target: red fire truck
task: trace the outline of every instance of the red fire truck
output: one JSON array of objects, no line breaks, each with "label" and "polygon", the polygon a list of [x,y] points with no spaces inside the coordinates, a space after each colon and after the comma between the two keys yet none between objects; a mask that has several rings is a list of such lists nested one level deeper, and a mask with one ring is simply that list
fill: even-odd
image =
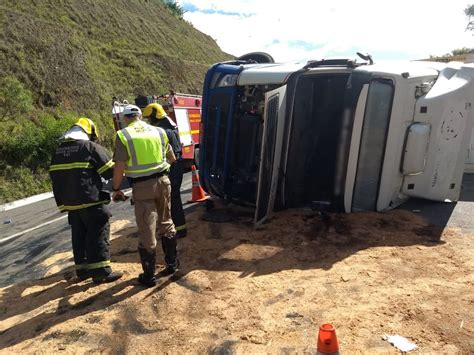
[{"label": "red fire truck", "polygon": [[[150,103],[156,102],[162,105],[170,118],[177,124],[180,135],[181,142],[183,146],[183,158],[191,164],[199,165],[199,133],[201,118],[201,96],[179,93],[170,92],[169,94],[157,96],[140,96],[135,99],[135,104],[142,109]],[[125,100],[121,102],[114,97],[112,107],[112,112],[115,130],[125,128],[122,113],[124,107],[129,103]]]}]

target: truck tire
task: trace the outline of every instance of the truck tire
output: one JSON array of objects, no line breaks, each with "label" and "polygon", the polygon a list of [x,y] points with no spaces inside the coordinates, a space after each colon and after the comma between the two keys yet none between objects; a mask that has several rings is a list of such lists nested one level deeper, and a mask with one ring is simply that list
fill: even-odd
[{"label": "truck tire", "polygon": [[243,55],[237,58],[239,60],[245,60],[254,61],[258,63],[273,63],[275,62],[272,56],[267,53],[263,52],[252,52]]}]

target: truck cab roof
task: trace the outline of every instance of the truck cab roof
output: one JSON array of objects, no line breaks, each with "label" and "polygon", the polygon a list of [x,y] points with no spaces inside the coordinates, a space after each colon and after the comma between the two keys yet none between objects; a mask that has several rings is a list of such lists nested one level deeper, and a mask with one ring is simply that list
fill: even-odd
[{"label": "truck cab roof", "polygon": [[[307,71],[341,71],[352,70],[369,72],[376,75],[381,74],[393,76],[398,76],[406,78],[412,78],[432,76],[437,76],[439,72],[448,66],[452,66],[460,68],[463,63],[459,62],[454,62],[446,63],[423,61],[401,62],[387,61],[371,65],[360,65],[354,68],[327,65],[310,68]],[[237,84],[240,86],[263,84],[268,85],[285,83],[291,74],[304,68],[307,63],[295,62],[292,63],[247,64],[242,65],[242,71],[238,78]]]}]

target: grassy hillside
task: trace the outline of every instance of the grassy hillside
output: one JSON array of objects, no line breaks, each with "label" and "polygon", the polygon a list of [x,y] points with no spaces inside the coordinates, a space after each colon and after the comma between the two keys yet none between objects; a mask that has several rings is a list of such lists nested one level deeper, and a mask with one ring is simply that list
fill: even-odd
[{"label": "grassy hillside", "polygon": [[203,75],[211,63],[230,57],[220,50],[213,39],[195,29],[187,22],[172,16],[160,0],[4,0],[0,6],[0,23],[2,36],[0,40],[0,71],[14,75],[35,93],[35,103],[41,106],[60,106],[66,109],[95,109],[108,105],[112,95],[131,96],[142,93],[165,93],[171,88],[181,92],[200,93]]},{"label": "grassy hillside", "polygon": [[187,22],[173,15],[161,0],[3,0],[0,4],[0,70],[1,74],[0,94],[0,203],[48,189],[49,185],[46,172],[50,154],[60,133],[79,115],[86,115],[98,123],[105,144],[110,146],[113,131],[110,120],[110,105],[112,96],[130,100],[140,94],[163,94],[172,89],[178,92],[197,94],[201,92],[204,74],[212,63],[231,58],[229,54],[222,52],[212,38],[200,32]]}]

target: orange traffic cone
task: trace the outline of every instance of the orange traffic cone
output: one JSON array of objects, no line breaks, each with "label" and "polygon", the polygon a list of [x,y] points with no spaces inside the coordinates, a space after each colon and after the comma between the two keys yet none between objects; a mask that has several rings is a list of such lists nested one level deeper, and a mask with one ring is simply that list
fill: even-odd
[{"label": "orange traffic cone", "polygon": [[196,168],[195,165],[192,165],[192,199],[187,202],[198,202],[203,201],[209,198],[210,197],[206,195],[199,182],[199,176]]},{"label": "orange traffic cone", "polygon": [[317,346],[317,354],[339,354],[339,350],[338,343],[334,326],[331,324],[324,324],[320,326],[318,337]]}]

